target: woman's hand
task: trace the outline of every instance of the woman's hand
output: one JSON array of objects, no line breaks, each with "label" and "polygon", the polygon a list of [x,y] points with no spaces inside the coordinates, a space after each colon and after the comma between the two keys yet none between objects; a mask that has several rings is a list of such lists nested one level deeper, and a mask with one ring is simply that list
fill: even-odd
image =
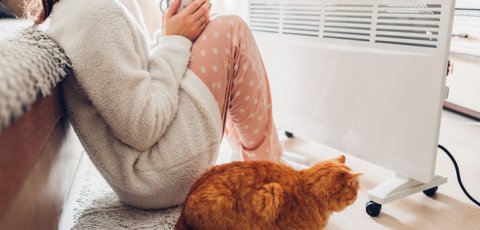
[{"label": "woman's hand", "polygon": [[209,0],[196,0],[180,12],[177,15],[177,11],[179,8],[182,0],[173,0],[170,5],[169,9],[164,17],[164,35],[180,35],[190,39],[193,43],[203,31],[209,22],[210,5]]}]

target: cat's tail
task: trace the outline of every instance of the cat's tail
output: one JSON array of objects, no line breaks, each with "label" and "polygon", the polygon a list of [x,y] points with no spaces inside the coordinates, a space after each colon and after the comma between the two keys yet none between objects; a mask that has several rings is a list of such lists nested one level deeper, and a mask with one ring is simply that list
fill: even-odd
[{"label": "cat's tail", "polygon": [[184,216],[183,211],[182,212],[182,213],[179,219],[176,224],[174,229],[177,230],[191,230],[193,229],[189,227]]}]

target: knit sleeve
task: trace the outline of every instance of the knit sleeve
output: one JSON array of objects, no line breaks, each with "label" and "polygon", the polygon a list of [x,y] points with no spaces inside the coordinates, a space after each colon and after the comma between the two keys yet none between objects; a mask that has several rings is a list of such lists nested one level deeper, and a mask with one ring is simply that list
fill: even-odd
[{"label": "knit sleeve", "polygon": [[[108,125],[115,136],[124,143],[139,151],[145,151],[159,140],[175,117],[178,108],[180,84],[188,65],[192,43],[187,38],[180,36],[165,36],[160,38],[152,50],[148,50],[143,34],[135,30],[135,25],[122,9],[104,8],[102,14],[79,15],[80,20],[69,18],[56,18],[57,25],[53,20],[50,27],[50,33],[65,50],[72,62],[77,80],[100,115]],[[57,22],[63,20],[62,24]],[[72,23],[67,24],[67,20]]]}]

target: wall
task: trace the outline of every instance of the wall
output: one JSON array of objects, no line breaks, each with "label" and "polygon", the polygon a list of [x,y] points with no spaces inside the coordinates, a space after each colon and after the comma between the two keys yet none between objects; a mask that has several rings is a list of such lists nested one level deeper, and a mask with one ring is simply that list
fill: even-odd
[{"label": "wall", "polygon": [[[447,78],[447,84],[450,88],[450,93],[449,98],[447,101],[478,113],[480,113],[480,11],[478,17],[456,15],[454,23],[453,34],[459,34],[466,33],[470,36],[467,38],[462,38],[456,37],[452,38],[451,51],[452,52],[451,59],[454,64],[454,74]],[[463,7],[467,6],[471,7],[475,6],[480,8],[480,1],[476,2],[476,6],[471,2],[467,4],[469,0],[459,0],[457,7]]]}]

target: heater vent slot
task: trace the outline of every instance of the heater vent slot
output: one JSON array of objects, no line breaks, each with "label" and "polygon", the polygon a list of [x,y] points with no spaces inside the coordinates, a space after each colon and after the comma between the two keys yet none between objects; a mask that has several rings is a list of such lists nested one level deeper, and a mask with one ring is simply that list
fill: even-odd
[{"label": "heater vent slot", "polygon": [[280,29],[281,11],[281,3],[256,2],[252,2],[249,6],[250,18],[249,23],[252,31],[268,32],[273,33],[279,33]]},{"label": "heater vent slot", "polygon": [[431,48],[437,48],[441,18],[442,4],[379,4],[378,9],[377,22],[376,26],[375,43],[393,44],[398,45]]},{"label": "heater vent slot", "polygon": [[320,33],[322,4],[311,4],[293,3],[289,4],[285,3],[283,7],[282,33],[285,34],[297,35],[318,37]]},{"label": "heater vent slot", "polygon": [[427,4],[415,3],[358,3],[353,1],[349,3],[344,0],[334,3],[334,1],[318,0],[249,0],[249,24],[252,31],[273,33],[281,35],[290,35],[302,37],[312,37],[321,40],[339,40],[368,43],[375,45],[385,44],[430,49],[438,48],[440,44],[439,39],[443,30],[441,21],[445,19],[444,4],[436,3]]},{"label": "heater vent slot", "polygon": [[327,4],[324,9],[324,19],[323,38],[334,39],[341,39],[370,42],[373,13],[373,4]]}]

